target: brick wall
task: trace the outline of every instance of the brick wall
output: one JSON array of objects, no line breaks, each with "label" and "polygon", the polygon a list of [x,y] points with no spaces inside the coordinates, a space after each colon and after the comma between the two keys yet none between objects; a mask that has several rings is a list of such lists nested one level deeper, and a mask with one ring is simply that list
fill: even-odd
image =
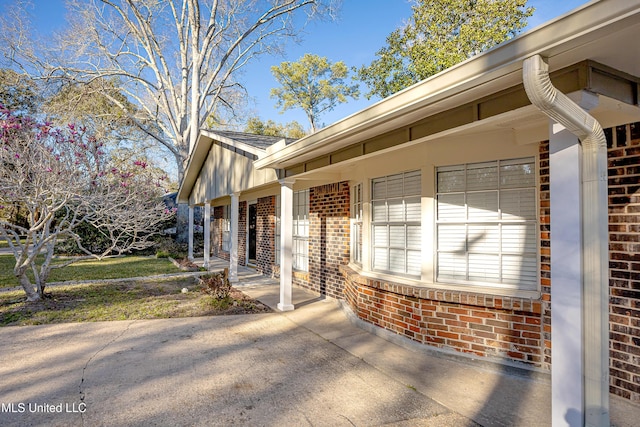
[{"label": "brick wall", "polygon": [[467,292],[438,290],[404,285],[365,278],[348,267],[341,267],[345,280],[345,296],[347,301],[361,319],[422,343],[484,357],[516,360],[540,367],[544,366],[544,354],[542,350],[542,302],[519,298],[494,296]]},{"label": "brick wall", "polygon": [[551,280],[550,225],[550,197],[549,174],[549,142],[546,141],[539,144],[539,205],[540,249],[540,279],[542,307],[543,337],[544,366],[549,367],[551,362]]},{"label": "brick wall", "polygon": [[276,211],[275,207],[276,199],[275,195],[258,199],[257,206],[256,243],[256,270],[262,274],[269,275],[274,275],[275,253],[275,215]]},{"label": "brick wall", "polygon": [[350,191],[348,182],[340,182],[311,188],[309,194],[310,227],[309,248],[309,270],[307,287],[321,294],[336,298],[343,298],[344,280],[339,270],[339,266],[348,264],[350,256]]},{"label": "brick wall", "polygon": [[240,201],[239,204],[238,233],[238,265],[247,265],[246,253],[247,245],[247,226],[248,208],[248,204],[245,200],[244,202]]},{"label": "brick wall", "polygon": [[615,394],[640,403],[640,122],[605,130],[608,144],[609,174],[609,241],[610,263],[610,391]]},{"label": "brick wall", "polygon": [[223,211],[223,206],[219,206],[215,207],[212,207],[211,236],[211,255],[224,259],[228,261],[230,258],[228,252],[222,250],[222,233]]},{"label": "brick wall", "polygon": [[[229,261],[230,259],[230,253],[222,249],[222,242],[223,206],[212,207],[211,236],[211,255]],[[246,229],[247,225],[247,202],[240,202],[239,207],[238,232],[238,261],[239,265],[246,265],[246,245],[247,233]]]}]

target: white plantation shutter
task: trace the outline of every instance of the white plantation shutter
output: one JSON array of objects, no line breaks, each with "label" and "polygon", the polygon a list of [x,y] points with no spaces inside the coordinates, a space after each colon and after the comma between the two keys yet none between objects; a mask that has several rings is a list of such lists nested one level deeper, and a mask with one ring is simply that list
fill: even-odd
[{"label": "white plantation shutter", "polygon": [[275,260],[274,265],[280,265],[281,253],[281,207],[280,196],[277,194],[275,204],[275,234],[274,238],[275,250]]},{"label": "white plantation shutter", "polygon": [[228,252],[231,250],[231,236],[230,205],[224,205],[223,208],[222,229],[222,244],[221,250]]},{"label": "white plantation shutter", "polygon": [[534,158],[527,158],[438,168],[437,175],[437,280],[500,284],[512,288],[527,290],[536,290],[538,277],[537,254],[537,219]]},{"label": "white plantation shutter", "polygon": [[351,261],[360,265],[362,264],[362,236],[363,214],[363,196],[362,183],[353,186],[351,196]]},{"label": "white plantation shutter", "polygon": [[374,179],[371,184],[372,194],[371,210],[372,216],[372,269],[382,271],[414,276],[421,276],[421,175],[420,171],[408,172]]},{"label": "white plantation shutter", "polygon": [[293,243],[292,254],[293,268],[302,271],[308,271],[308,260],[309,256],[308,252],[309,238],[309,189],[293,193]]}]

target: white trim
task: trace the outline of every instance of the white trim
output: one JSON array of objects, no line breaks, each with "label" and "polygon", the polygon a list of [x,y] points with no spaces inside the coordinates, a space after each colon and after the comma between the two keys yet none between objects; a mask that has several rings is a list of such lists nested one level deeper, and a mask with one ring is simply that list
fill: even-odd
[{"label": "white trim", "polygon": [[231,217],[231,245],[230,258],[229,281],[233,283],[238,282],[238,248],[239,244],[238,239],[239,207],[239,197],[240,193],[233,193],[231,197],[230,215]]},{"label": "white trim", "polygon": [[210,246],[211,224],[211,201],[207,201],[204,206],[204,225],[203,229],[204,235],[204,247],[203,254],[204,262],[203,266],[208,269],[210,264]]},{"label": "white trim", "polygon": [[294,309],[292,301],[292,282],[293,278],[292,257],[293,231],[293,188],[294,180],[281,180],[281,198],[281,251],[280,274],[280,301],[277,305],[278,310],[283,311],[290,311]]},{"label": "white trim", "polygon": [[188,260],[193,261],[194,259],[194,207],[189,205],[188,216]]}]

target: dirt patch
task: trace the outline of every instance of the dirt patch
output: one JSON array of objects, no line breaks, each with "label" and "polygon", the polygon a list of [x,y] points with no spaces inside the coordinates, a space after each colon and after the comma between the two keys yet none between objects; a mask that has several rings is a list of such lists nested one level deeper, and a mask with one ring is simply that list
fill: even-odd
[{"label": "dirt patch", "polygon": [[272,311],[269,307],[251,298],[236,288],[232,288],[230,296],[223,300],[217,299],[201,291],[200,287],[194,278],[183,279],[128,281],[113,283],[85,284],[49,287],[46,292],[46,298],[37,302],[26,302],[23,291],[0,293],[0,326],[45,324],[53,323],[166,318],[267,313]]}]

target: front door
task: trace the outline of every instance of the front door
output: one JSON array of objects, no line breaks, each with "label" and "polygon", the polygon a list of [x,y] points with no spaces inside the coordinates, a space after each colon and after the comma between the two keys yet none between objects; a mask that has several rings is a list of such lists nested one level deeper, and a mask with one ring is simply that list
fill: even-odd
[{"label": "front door", "polygon": [[256,251],[257,229],[257,204],[249,204],[249,220],[248,222],[249,226],[248,241],[249,239],[248,250],[248,257],[250,263],[255,263],[256,257]]}]

